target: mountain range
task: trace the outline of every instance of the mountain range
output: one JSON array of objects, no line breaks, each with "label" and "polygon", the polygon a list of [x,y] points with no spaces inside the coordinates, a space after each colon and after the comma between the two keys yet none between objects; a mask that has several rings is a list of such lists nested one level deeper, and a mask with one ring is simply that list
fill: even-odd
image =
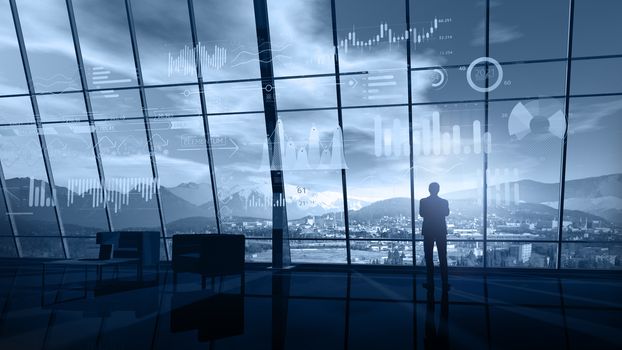
[{"label": "mountain range", "polygon": [[[565,214],[580,218],[602,219],[622,226],[622,174],[609,175],[566,181]],[[214,227],[214,209],[210,184],[185,183],[172,188],[161,187],[160,193],[162,205],[167,226],[180,231],[201,227],[208,228]],[[517,183],[520,189],[520,206],[512,208],[501,205],[490,205],[487,212],[503,217],[540,216],[549,218],[556,216],[559,193],[559,183],[543,183],[530,180],[522,180],[509,185]],[[15,215],[22,230],[42,231],[55,228],[55,217],[51,207],[28,207],[30,178],[13,178],[6,181],[13,212],[27,215]],[[80,231],[97,231],[107,228],[103,210],[93,210],[93,199],[88,193],[84,195],[74,194],[73,204],[67,205],[68,188],[57,187],[57,197],[65,228]],[[236,191],[220,197],[221,217],[270,219],[272,215],[271,207],[272,195],[252,189],[236,189]],[[145,201],[137,190],[132,190],[129,194],[131,198],[129,205],[122,205],[113,215],[116,228],[159,227],[156,199]],[[287,212],[289,220],[297,220],[311,215],[340,214],[342,204],[337,195],[330,193],[313,196],[294,196],[288,200]],[[354,220],[371,220],[385,216],[410,216],[410,198],[391,198],[371,203],[350,199],[350,218]],[[453,214],[468,217],[481,215],[481,204],[477,204],[478,189],[443,194],[450,201]]]},{"label": "mountain range", "polygon": [[[570,210],[583,212],[606,219],[607,221],[622,225],[622,173],[566,181],[565,190],[565,201],[564,206],[566,210]],[[523,180],[509,183],[510,185],[518,184],[520,191],[520,203],[535,203],[544,205],[554,209],[558,208],[559,195],[560,189],[559,183],[544,183],[531,180]],[[461,200],[475,198],[478,194],[476,188],[447,194],[444,196],[450,200]]]}]

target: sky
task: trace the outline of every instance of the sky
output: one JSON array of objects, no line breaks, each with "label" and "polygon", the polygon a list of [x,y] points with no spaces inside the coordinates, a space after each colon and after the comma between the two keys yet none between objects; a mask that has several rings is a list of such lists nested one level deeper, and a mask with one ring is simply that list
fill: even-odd
[{"label": "sky", "polygon": [[[320,146],[314,152],[335,151],[334,139],[342,139],[349,199],[352,207],[391,197],[409,197],[408,102],[407,46],[399,37],[407,31],[404,1],[336,0],[337,39],[341,44],[353,36],[370,44],[362,47],[338,47],[341,79],[340,89],[343,108],[343,128],[339,130],[337,110],[278,112],[286,141],[312,158],[312,133]],[[431,37],[411,46],[411,67],[438,67],[411,73],[413,111],[413,132],[421,149],[414,151],[415,197],[425,196],[428,182],[439,181],[444,193],[480,187],[486,136],[484,132],[485,104],[448,102],[483,99],[485,95],[470,85],[465,71],[471,62],[485,55],[485,1],[413,0],[410,5],[411,30]],[[214,83],[219,81],[260,78],[252,0],[195,1],[197,33],[204,60],[203,75],[208,113],[222,114],[208,117],[218,191],[224,196],[242,190],[269,191],[269,170],[262,160],[266,137],[260,82]],[[73,2],[89,87],[110,89],[91,94],[95,119],[119,118],[111,122],[97,122],[104,170],[108,177],[150,177],[151,171],[138,91],[114,89],[137,85],[125,8],[121,0]],[[512,175],[490,177],[489,184],[527,179],[544,182],[559,181],[562,138],[541,125],[564,108],[564,99],[547,97],[565,94],[566,61],[504,65],[489,77],[500,84],[488,96],[517,100],[489,103],[489,169]],[[50,124],[44,128],[57,185],[64,186],[70,179],[97,177],[77,66],[64,0],[39,2],[16,0],[36,91],[66,93],[37,96],[42,122],[73,121],[72,125]],[[199,92],[196,86],[146,88],[146,103],[151,118],[160,183],[169,188],[185,183],[210,183]],[[335,73],[330,0],[267,0],[274,70],[276,77]],[[568,1],[490,1],[490,57],[499,62],[559,59],[567,55]],[[187,1],[133,0],[133,12],[144,83],[150,85],[197,82],[193,64],[186,55],[192,47]],[[622,101],[619,96],[571,99],[567,166],[569,179],[622,172],[619,159]],[[6,177],[45,177],[35,127],[6,124],[33,121],[28,97],[0,97],[0,147],[0,159]],[[622,2],[576,0],[573,56],[622,54],[622,41],[603,38],[620,38],[622,26],[612,14],[622,12]],[[280,110],[337,106],[335,77],[276,80],[277,105]],[[339,207],[343,200],[340,167],[327,169],[285,169],[286,191],[295,194],[301,187],[326,207]],[[621,92],[622,58],[574,61],[570,91],[581,94]],[[0,96],[27,92],[8,1],[0,1]],[[449,144],[425,152],[424,129],[438,114],[439,136],[448,138]],[[472,83],[481,88],[483,81],[474,68]],[[388,28],[399,36],[395,42],[388,43]],[[395,107],[350,108],[388,104],[403,104]],[[460,129],[459,148],[452,137]],[[528,105],[530,120],[521,110]],[[188,115],[181,119],[169,119],[173,115]],[[473,134],[478,122],[481,134]]]}]

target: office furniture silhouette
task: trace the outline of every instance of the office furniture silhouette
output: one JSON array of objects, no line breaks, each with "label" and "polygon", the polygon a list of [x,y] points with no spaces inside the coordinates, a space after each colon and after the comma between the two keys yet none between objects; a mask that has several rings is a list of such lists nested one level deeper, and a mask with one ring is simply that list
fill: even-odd
[{"label": "office furniture silhouette", "polygon": [[200,274],[202,278],[202,287],[204,290],[207,277],[222,276],[236,274],[240,274],[241,278],[241,287],[244,288],[244,269],[245,247],[245,237],[241,235],[197,234],[182,234],[173,236],[172,262],[173,274],[173,282],[176,287],[177,283],[177,275],[182,272],[195,273]]},{"label": "office furniture silhouette", "polygon": [[142,280],[144,267],[155,267],[157,272],[159,272],[160,254],[160,234],[156,231],[114,231],[112,232],[101,232],[97,234],[97,243],[101,245],[108,245],[112,246],[112,259],[135,259],[137,266],[139,279]]},{"label": "office furniture silhouette", "polygon": [[[93,290],[93,298],[74,298],[66,300],[58,301],[45,305],[44,308],[54,311],[82,311],[82,317],[109,317],[113,312],[120,311],[128,311],[133,312],[135,318],[141,318],[158,311],[159,304],[158,281],[129,281],[125,280],[107,284],[98,287]],[[131,290],[140,292],[126,293]],[[123,298],[117,295],[123,292]]]},{"label": "office furniture silhouette", "polygon": [[[63,267],[63,280],[66,267],[84,267],[84,283],[83,287],[84,297],[86,297],[87,293],[88,271],[89,267],[95,267],[98,282],[102,280],[103,268],[108,266],[113,267],[118,274],[119,265],[135,264],[137,268],[137,280],[143,280],[143,272],[145,267],[156,267],[156,281],[159,275],[159,250],[160,246],[159,237],[159,232],[153,231],[116,231],[114,232],[98,232],[96,235],[96,242],[99,246],[99,253],[97,258],[73,259],[47,261],[42,263],[42,304],[44,304],[44,298],[46,290],[46,275],[50,268],[59,267]],[[62,279],[59,288],[62,287],[63,281]]]},{"label": "office furniture silhouette", "polygon": [[198,332],[197,337],[200,342],[204,342],[243,334],[244,330],[244,299],[242,294],[238,294],[220,293],[206,296],[204,291],[195,292],[175,293],[172,298],[172,308],[170,316],[170,328],[172,333],[196,330]]}]

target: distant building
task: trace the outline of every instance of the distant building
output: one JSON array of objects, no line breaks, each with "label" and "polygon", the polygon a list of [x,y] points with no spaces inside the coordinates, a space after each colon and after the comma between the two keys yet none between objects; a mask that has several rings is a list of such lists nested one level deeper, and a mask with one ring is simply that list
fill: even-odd
[{"label": "distant building", "polygon": [[400,252],[396,249],[392,250],[394,251],[389,250],[387,260],[385,260],[385,264],[396,265],[403,265],[405,256],[403,252]]},{"label": "distant building", "polygon": [[515,259],[519,262],[521,263],[525,263],[529,261],[531,257],[532,251],[532,244],[530,243],[523,243],[521,244],[517,244],[510,246],[510,256]]},{"label": "distant building", "polygon": [[[562,223],[562,228],[567,229],[572,226],[572,221],[568,221],[564,220]],[[552,220],[551,228],[555,229],[558,227],[559,223],[559,221],[557,220]]]}]

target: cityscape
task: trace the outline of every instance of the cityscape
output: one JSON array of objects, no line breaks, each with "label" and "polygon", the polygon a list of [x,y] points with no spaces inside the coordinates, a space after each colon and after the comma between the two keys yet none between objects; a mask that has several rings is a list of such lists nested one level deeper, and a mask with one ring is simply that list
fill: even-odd
[{"label": "cityscape", "polygon": [[[595,210],[566,210],[562,224],[561,258],[558,263],[558,211],[553,206],[523,201],[531,196],[528,186],[521,186],[520,202],[515,195],[511,200],[497,196],[505,189],[518,189],[518,183],[489,185],[487,233],[484,241],[483,210],[480,200],[470,194],[471,199],[452,199],[456,194],[449,194],[451,213],[447,219],[448,233],[448,265],[459,267],[497,267],[556,268],[559,262],[563,268],[622,269],[622,243],[622,224],[616,221],[615,211],[607,219],[589,212]],[[424,266],[422,219],[416,214],[413,237],[410,198],[391,198],[366,204],[355,210],[349,210],[349,231],[351,264]],[[298,187],[301,197],[276,198],[278,203],[287,203],[289,221],[288,234],[292,263],[347,264],[346,230],[343,212],[335,209],[319,209],[322,204],[318,194],[306,194],[306,189]],[[227,234],[243,233],[247,238],[247,262],[271,262],[272,226],[268,193],[238,192],[219,200],[231,207],[221,208],[221,232]],[[94,212],[103,209],[101,188],[96,181],[70,180],[68,188],[56,188],[57,198],[63,213],[73,219],[66,222],[66,234],[75,237],[91,237],[106,227],[102,217],[98,218],[101,226],[93,226],[97,221]],[[211,202],[195,206],[187,202],[193,199],[184,197],[184,193],[196,194],[198,185],[187,185],[189,192],[159,186],[164,201],[179,203],[167,211],[167,237],[187,233],[216,232],[215,218],[205,214],[214,211]],[[32,212],[41,219],[38,223],[28,225],[23,216],[17,216],[17,222],[28,235],[43,235],[55,228],[47,183],[30,179],[10,179],[7,183],[10,190],[20,201],[15,202],[14,212]],[[158,229],[153,194],[145,196],[144,187],[118,186],[111,182],[106,184],[108,198],[118,198],[125,208],[119,210],[114,200],[110,204],[116,225],[128,229]],[[69,250],[79,252],[87,251],[92,239],[73,239]],[[47,256],[54,257],[61,249],[47,249],[53,240],[42,239],[29,243],[49,252]],[[576,182],[570,182],[567,191],[578,191]],[[598,181],[609,181],[619,175],[613,175]],[[587,179],[583,183],[592,183],[596,180]],[[198,204],[209,199],[201,198]],[[419,208],[416,200],[415,214]],[[438,264],[436,250],[434,256]]]},{"label": "cityscape", "polygon": [[[489,215],[489,223],[487,235],[487,267],[553,268],[557,266],[557,242],[557,234],[558,222],[552,218],[547,220],[538,217],[528,218],[519,222],[513,216],[505,217],[494,215]],[[415,219],[415,253],[413,258],[410,215],[400,215],[358,219],[350,219],[350,232],[352,264],[413,265],[425,266],[421,231],[421,218]],[[622,245],[595,243],[590,245],[589,241],[602,242],[619,241],[622,237],[622,228],[602,220],[580,218],[564,221],[561,264],[565,268],[622,268]],[[342,212],[310,217],[289,221],[289,233],[292,261],[299,263],[344,263],[346,258],[345,229]],[[457,213],[448,217],[448,266],[484,267],[484,247],[482,222],[480,217],[465,217]],[[270,261],[271,247],[269,241],[271,233],[271,220],[245,221],[230,217],[227,222],[228,230],[233,231],[243,229],[247,236],[259,239],[247,241],[247,258],[252,261]],[[438,264],[438,257],[435,250],[435,263]],[[572,241],[582,241],[578,244]]]}]

